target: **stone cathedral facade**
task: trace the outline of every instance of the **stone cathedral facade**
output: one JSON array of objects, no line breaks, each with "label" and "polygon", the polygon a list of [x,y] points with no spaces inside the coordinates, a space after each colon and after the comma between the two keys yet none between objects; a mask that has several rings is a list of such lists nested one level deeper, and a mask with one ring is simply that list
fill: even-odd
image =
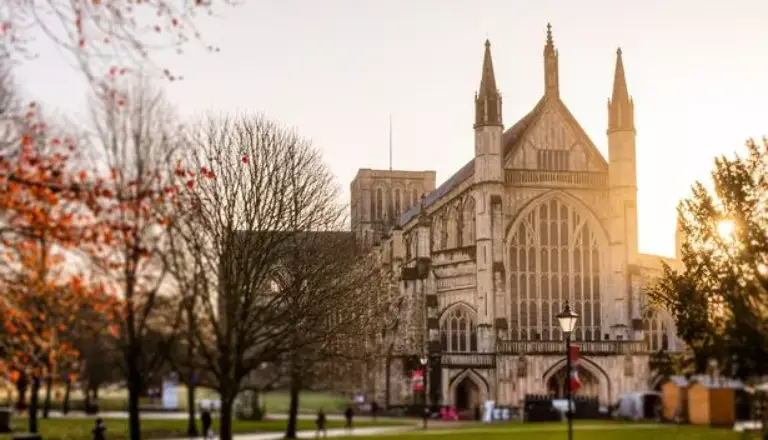
[{"label": "stone cathedral facade", "polygon": [[651,388],[655,384],[648,357],[657,350],[683,350],[668,316],[649,307],[642,287],[661,270],[662,257],[638,253],[637,191],[634,104],[628,90],[620,49],[617,54],[612,95],[608,105],[608,157],[604,158],[560,98],[558,56],[548,25],[544,56],[544,95],[527,115],[505,128],[501,94],[496,85],[490,43],[486,41],[480,86],[475,99],[475,154],[470,161],[436,189],[434,172],[361,170],[351,185],[352,228],[360,240],[378,252],[397,280],[398,302],[392,332],[381,336],[387,340],[388,354],[368,372],[367,393],[379,402],[392,406],[424,401],[410,391],[410,374],[424,356],[428,359],[429,403],[450,404],[464,410],[489,399],[503,405],[518,406],[526,394],[564,395],[565,348],[556,317],[567,301],[580,316],[573,340],[581,346],[580,395],[597,396],[603,404],[615,403],[620,393]]}]

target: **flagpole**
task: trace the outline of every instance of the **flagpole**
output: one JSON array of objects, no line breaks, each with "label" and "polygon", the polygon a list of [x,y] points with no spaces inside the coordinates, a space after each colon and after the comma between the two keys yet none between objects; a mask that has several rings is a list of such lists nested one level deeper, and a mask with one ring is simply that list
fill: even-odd
[{"label": "flagpole", "polygon": [[393,168],[393,154],[392,133],[392,117],[390,112],[389,117],[389,171],[391,172]]}]

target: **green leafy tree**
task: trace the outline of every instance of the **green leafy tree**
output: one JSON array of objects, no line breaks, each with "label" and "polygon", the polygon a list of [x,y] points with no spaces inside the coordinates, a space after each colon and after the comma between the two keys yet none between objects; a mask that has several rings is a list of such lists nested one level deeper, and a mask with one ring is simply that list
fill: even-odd
[{"label": "green leafy tree", "polygon": [[679,225],[684,238],[681,249],[682,267],[677,269],[665,266],[662,278],[650,288],[650,294],[652,301],[668,310],[676,323],[678,335],[692,350],[696,373],[705,373],[709,361],[713,359],[728,373],[743,377],[768,374],[768,261],[768,141],[758,144],[751,140],[746,143],[746,154],[731,159],[724,156],[716,159],[712,176],[715,190],[709,191],[700,181],[694,185],[691,197],[682,201],[678,209]]}]

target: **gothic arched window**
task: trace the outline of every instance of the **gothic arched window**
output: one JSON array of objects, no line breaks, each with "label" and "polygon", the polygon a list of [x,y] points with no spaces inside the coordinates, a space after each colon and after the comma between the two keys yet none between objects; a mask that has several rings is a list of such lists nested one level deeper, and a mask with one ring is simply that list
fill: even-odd
[{"label": "gothic arched window", "polygon": [[412,201],[411,206],[415,206],[415,205],[419,204],[420,201],[418,197],[418,192],[416,188],[413,188],[411,194],[411,199]]},{"label": "gothic arched window", "polygon": [[462,219],[464,223],[462,229],[462,246],[469,246],[475,244],[475,224],[476,220],[475,213],[475,203],[473,197],[469,197],[464,204]]},{"label": "gothic arched window", "polygon": [[381,189],[380,187],[376,189],[375,200],[376,206],[374,219],[381,220],[383,217],[383,208],[384,210],[383,204],[384,200],[382,187]]},{"label": "gothic arched window", "polygon": [[643,323],[644,331],[644,337],[650,351],[654,352],[669,349],[669,343],[668,328],[663,316],[657,310],[649,309],[644,315]]},{"label": "gothic arched window", "polygon": [[476,324],[472,312],[463,306],[457,306],[448,312],[441,320],[440,328],[441,338],[442,350],[446,352],[477,352],[477,335]]},{"label": "gothic arched window", "polygon": [[510,241],[509,268],[511,301],[510,332],[513,338],[527,339],[556,340],[561,338],[557,321],[554,317],[561,312],[566,300],[570,302],[571,308],[580,316],[577,328],[573,335],[575,340],[590,339],[600,334],[601,320],[601,289],[603,252],[599,247],[596,235],[586,220],[570,205],[558,199],[553,199],[537,206],[519,222]]},{"label": "gothic arched window", "polygon": [[445,249],[448,247],[449,225],[449,217],[447,212],[443,212],[441,216],[440,233],[440,249]]},{"label": "gothic arched window", "polygon": [[394,192],[394,218],[397,219],[402,215],[402,196],[400,188],[396,188]]}]

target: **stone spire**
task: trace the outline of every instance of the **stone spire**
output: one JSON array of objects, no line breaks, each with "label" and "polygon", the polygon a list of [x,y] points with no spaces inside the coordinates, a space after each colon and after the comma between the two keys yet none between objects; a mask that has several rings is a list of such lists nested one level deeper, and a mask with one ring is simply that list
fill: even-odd
[{"label": "stone spire", "polygon": [[475,96],[476,116],[474,127],[502,125],[502,103],[500,93],[497,89],[490,48],[490,41],[486,40],[485,45],[485,50],[480,88]]},{"label": "stone spire", "polygon": [[629,94],[624,69],[621,49],[618,47],[614,78],[612,96],[608,104],[609,118],[608,127],[608,131],[634,131],[634,106],[633,101]]},{"label": "stone spire", "polygon": [[559,96],[559,83],[558,60],[558,53],[554,45],[552,34],[552,26],[548,22],[547,27],[547,33],[546,44],[544,50],[545,83],[545,96]]}]

